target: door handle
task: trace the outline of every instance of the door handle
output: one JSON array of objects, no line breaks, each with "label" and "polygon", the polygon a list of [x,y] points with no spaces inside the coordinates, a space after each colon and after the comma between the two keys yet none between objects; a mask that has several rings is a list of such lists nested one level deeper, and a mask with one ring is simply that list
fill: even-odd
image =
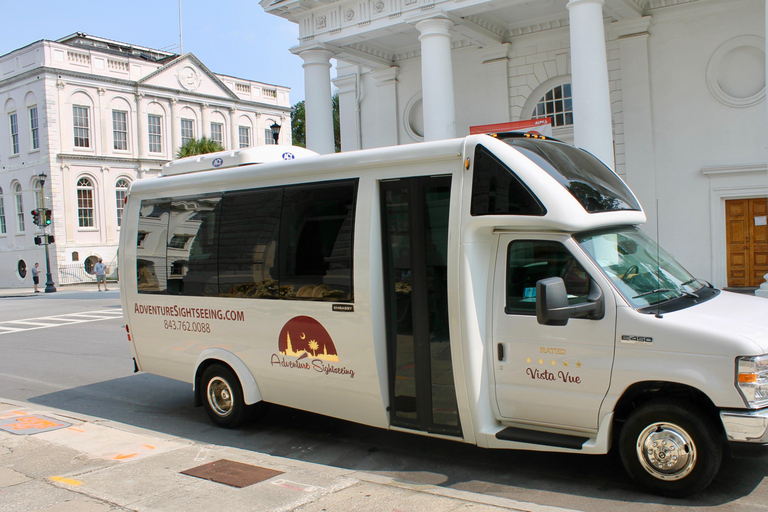
[{"label": "door handle", "polygon": [[498,343],[500,344],[497,344],[497,354],[499,362],[504,360],[504,346],[502,343]]}]

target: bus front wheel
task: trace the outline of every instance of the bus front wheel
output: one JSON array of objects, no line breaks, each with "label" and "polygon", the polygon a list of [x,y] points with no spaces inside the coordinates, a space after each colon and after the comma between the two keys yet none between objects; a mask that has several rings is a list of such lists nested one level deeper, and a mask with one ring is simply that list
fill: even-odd
[{"label": "bus front wheel", "polygon": [[623,465],[632,478],[652,492],[672,497],[685,497],[702,489],[710,483],[718,471],[722,460],[722,447],[721,438],[713,424],[697,407],[681,401],[665,399],[646,403],[633,412],[622,429],[619,442],[619,448]]},{"label": "bus front wheel", "polygon": [[246,422],[250,418],[251,408],[245,404],[242,389],[237,375],[228,367],[218,364],[212,364],[203,372],[200,384],[200,390],[204,407],[210,419],[218,426],[225,428],[235,428]]}]

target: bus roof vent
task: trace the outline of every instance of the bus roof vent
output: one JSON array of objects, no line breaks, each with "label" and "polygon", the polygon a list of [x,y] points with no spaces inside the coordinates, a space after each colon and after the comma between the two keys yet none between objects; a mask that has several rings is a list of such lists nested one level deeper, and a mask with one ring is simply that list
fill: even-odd
[{"label": "bus roof vent", "polygon": [[270,145],[251,147],[192,156],[174,160],[164,165],[161,176],[169,176],[236,167],[245,165],[290,160],[318,155],[316,152],[297,146]]}]

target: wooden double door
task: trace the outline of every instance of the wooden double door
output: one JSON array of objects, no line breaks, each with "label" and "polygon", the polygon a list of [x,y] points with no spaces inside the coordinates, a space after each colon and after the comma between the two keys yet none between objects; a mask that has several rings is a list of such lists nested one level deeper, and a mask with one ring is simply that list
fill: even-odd
[{"label": "wooden double door", "polygon": [[728,287],[756,287],[765,281],[763,277],[768,271],[768,202],[765,198],[726,200],[726,224]]}]

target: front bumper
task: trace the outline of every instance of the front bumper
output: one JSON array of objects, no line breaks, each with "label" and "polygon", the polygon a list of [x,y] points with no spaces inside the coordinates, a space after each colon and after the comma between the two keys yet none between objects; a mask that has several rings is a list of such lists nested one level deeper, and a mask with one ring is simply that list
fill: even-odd
[{"label": "front bumper", "polygon": [[754,411],[736,410],[722,410],[720,415],[726,435],[730,452],[733,457],[742,458],[768,457],[768,408]]},{"label": "front bumper", "polygon": [[768,443],[768,408],[757,410],[721,410],[720,415],[728,441],[744,442],[761,444]]}]

